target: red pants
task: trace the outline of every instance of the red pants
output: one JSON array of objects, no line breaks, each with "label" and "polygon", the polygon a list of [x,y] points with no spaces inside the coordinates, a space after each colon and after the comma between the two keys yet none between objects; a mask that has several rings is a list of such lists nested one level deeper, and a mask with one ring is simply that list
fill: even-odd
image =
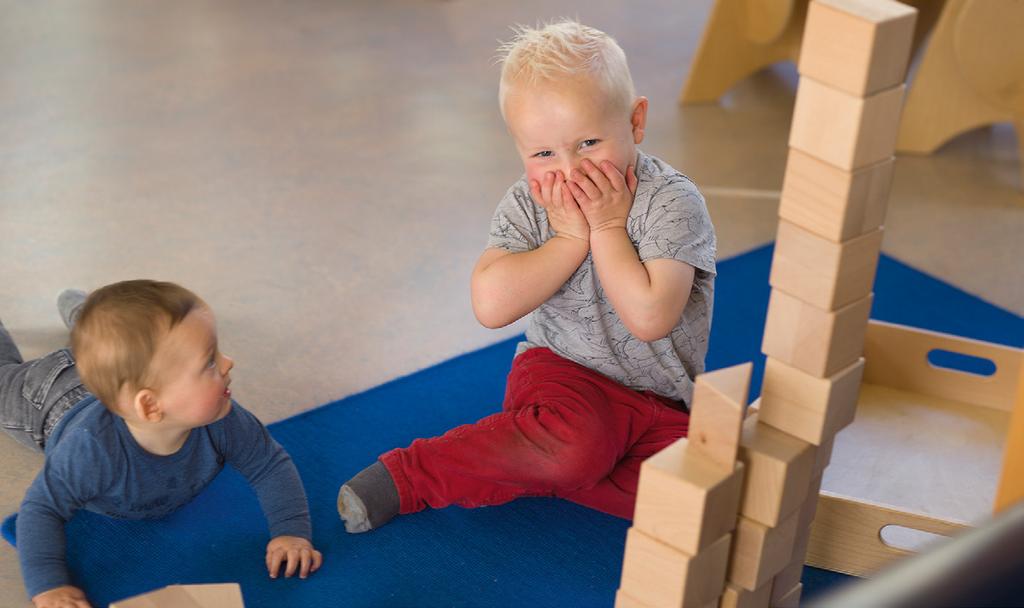
[{"label": "red pants", "polygon": [[467,507],[501,504],[522,496],[557,496],[625,519],[632,519],[641,462],[687,433],[689,417],[675,402],[655,394],[632,390],[588,368],[558,356],[544,348],[533,348],[516,357],[510,372],[502,412],[486,417],[474,424],[459,426],[439,437],[415,440],[408,448],[392,450],[379,457],[397,484],[401,514],[456,504]]}]

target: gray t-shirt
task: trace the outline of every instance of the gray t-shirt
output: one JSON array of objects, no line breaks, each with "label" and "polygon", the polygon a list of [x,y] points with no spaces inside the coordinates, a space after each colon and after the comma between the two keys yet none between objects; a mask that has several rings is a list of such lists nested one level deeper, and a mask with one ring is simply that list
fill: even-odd
[{"label": "gray t-shirt", "polygon": [[[711,322],[715,273],[716,238],[703,198],[695,184],[663,161],[640,152],[637,164],[638,185],[627,223],[628,234],[642,261],[665,258],[678,260],[695,267],[694,282],[681,319],[667,337],[648,343],[635,338],[621,321],[602,289],[590,255],[559,290],[532,313],[524,341],[517,346],[517,355],[532,347],[547,347],[555,353],[594,370],[636,390],[648,390],[673,399],[692,402],[693,380],[704,368]],[[533,202],[525,176],[511,187],[500,202],[491,223],[488,246],[518,253],[538,248],[554,235],[544,209]]]}]

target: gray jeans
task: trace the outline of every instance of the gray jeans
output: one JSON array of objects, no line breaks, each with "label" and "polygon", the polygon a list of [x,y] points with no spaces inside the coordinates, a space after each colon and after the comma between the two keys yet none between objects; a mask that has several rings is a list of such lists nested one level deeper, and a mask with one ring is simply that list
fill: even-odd
[{"label": "gray jeans", "polygon": [[0,322],[0,423],[6,432],[21,443],[36,450],[42,450],[45,446],[45,441],[64,414],[88,394],[80,379],[70,350],[62,349],[28,362],[24,361],[16,345],[4,326]]}]

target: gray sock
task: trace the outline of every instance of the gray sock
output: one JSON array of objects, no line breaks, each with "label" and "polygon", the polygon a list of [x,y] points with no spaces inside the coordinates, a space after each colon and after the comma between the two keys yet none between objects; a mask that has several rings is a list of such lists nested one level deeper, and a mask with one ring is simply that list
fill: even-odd
[{"label": "gray sock", "polygon": [[400,501],[396,486],[390,474],[381,462],[377,461],[353,477],[340,488],[337,505],[340,517],[344,520],[346,531],[350,533],[366,532],[384,525],[399,513]]},{"label": "gray sock", "polygon": [[57,307],[62,320],[68,329],[73,328],[81,308],[87,296],[86,292],[80,290],[70,289],[66,289],[59,294],[57,300]]}]

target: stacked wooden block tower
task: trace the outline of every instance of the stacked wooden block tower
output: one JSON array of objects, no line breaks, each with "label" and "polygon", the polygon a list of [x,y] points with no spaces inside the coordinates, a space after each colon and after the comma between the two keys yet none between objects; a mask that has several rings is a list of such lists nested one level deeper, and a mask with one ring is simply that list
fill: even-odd
[{"label": "stacked wooden block tower", "polygon": [[892,0],[816,0],[810,3],[799,65],[800,78],[791,130],[790,149],[779,212],[780,220],[770,278],[772,288],[762,348],[767,357],[759,412],[745,415],[751,364],[700,375],[694,396],[689,440],[683,439],[648,460],[642,467],[633,527],[628,532],[617,606],[741,606],[798,606],[802,588],[800,580],[823,472],[830,458],[833,436],[853,420],[864,363],[862,352],[880,246],[904,86],[903,82],[917,11]]}]

